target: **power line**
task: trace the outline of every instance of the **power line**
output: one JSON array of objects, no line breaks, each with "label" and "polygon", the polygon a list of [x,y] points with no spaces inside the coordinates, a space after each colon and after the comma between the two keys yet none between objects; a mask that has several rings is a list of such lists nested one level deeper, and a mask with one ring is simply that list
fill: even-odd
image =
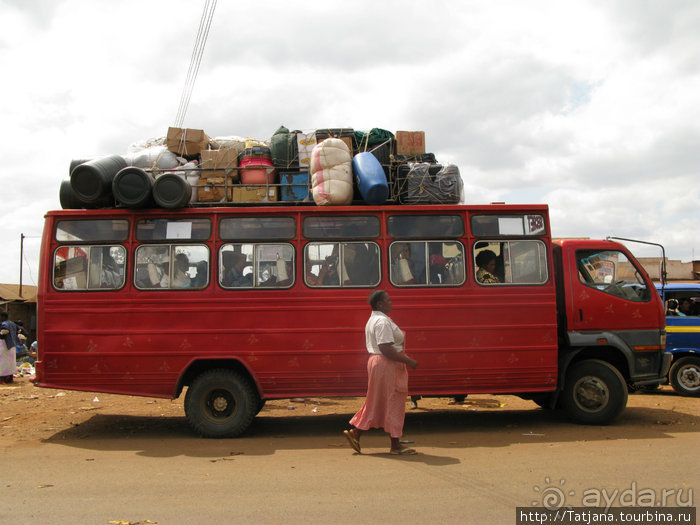
[{"label": "power line", "polygon": [[32,273],[33,271],[28,259],[25,253],[23,257],[26,265],[28,266],[29,270],[29,276],[34,286],[37,286],[37,283]]},{"label": "power line", "polygon": [[175,127],[182,127],[198,74],[204,50],[215,11],[217,0],[206,0],[202,14],[187,74],[174,124]]}]

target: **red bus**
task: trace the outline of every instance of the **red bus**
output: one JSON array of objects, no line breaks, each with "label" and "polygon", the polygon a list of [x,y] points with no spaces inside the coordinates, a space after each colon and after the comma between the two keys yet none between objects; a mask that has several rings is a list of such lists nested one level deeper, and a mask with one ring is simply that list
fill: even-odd
[{"label": "red bus", "polygon": [[[188,208],[179,210],[145,209],[64,210],[47,212],[42,242],[38,300],[37,386],[177,399],[186,387],[185,414],[193,429],[207,437],[237,436],[246,429],[267,399],[332,396],[364,396],[366,388],[364,326],[370,311],[366,300],[372,288],[389,290],[395,307],[392,316],[407,334],[407,349],[421,364],[410,376],[409,393],[428,397],[481,393],[516,394],[548,407],[563,406],[578,422],[606,424],[626,406],[628,385],[655,384],[665,377],[670,362],[664,351],[664,315],[662,303],[648,276],[623,245],[609,241],[551,240],[547,205],[478,205],[325,207],[297,206]],[[491,280],[478,266],[489,258]]]}]

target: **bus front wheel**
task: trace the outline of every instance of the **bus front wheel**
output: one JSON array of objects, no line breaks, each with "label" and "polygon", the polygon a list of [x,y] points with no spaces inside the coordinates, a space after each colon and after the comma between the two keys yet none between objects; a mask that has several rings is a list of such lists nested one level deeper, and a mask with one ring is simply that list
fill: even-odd
[{"label": "bus front wheel", "polygon": [[232,370],[224,369],[214,369],[205,372],[196,377],[188,389],[185,398],[185,410],[186,418],[191,427],[205,438],[218,438],[237,437],[246,430],[253,420],[259,403],[257,395],[250,383],[244,376]]},{"label": "bus front wheel", "polygon": [[618,370],[608,363],[597,359],[589,359],[572,364],[567,372],[562,399],[563,406],[572,418],[579,423],[603,425],[610,423],[619,415],[626,405],[628,396],[626,384],[624,379]]}]

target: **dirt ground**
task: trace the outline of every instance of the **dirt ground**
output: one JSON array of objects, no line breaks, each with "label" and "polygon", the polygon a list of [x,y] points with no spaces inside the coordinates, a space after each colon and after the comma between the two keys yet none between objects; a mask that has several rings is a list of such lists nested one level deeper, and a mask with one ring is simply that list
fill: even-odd
[{"label": "dirt ground", "polygon": [[0,523],[125,524],[334,523],[515,523],[516,508],[540,506],[553,495],[562,503],[581,507],[584,493],[613,498],[613,504],[636,505],[639,494],[671,495],[670,506],[697,505],[700,480],[693,465],[700,426],[700,398],[679,397],[668,386],[650,394],[630,394],[627,408],[612,426],[576,425],[555,411],[538,409],[534,403],[505,395],[470,395],[462,405],[450,405],[448,398],[422,399],[418,410],[407,410],[404,439],[420,452],[413,456],[390,456],[387,436],[377,429],[362,435],[362,455],[354,454],[341,434],[352,414],[361,406],[362,398],[287,399],[268,402],[244,435],[236,439],[203,439],[192,433],[184,418],[183,399],[169,400],[37,388],[25,377],[9,385],[0,385],[0,455],[4,467],[0,487]]},{"label": "dirt ground", "polygon": [[[84,424],[99,415],[110,416],[112,424],[118,426],[120,420],[129,421],[139,420],[150,425],[169,424],[181,417],[184,423],[184,393],[177,399],[173,400],[49,389],[34,387],[29,377],[20,377],[12,384],[0,386],[0,437],[6,444],[18,441],[45,440],[58,436],[63,439],[88,437],[90,430]],[[306,416],[352,415],[362,405],[362,398],[305,398],[268,401],[257,418],[290,418]],[[700,409],[700,401],[675,395],[670,387],[664,386],[653,394],[637,393],[629,395],[628,407],[645,408],[658,408],[670,401],[672,406],[672,416],[666,415],[652,423],[663,426],[673,426],[675,430],[687,432],[695,430],[697,412],[692,409],[688,410],[684,405],[691,404]],[[406,409],[409,416],[414,413],[457,411],[473,411],[500,412],[538,409],[534,403],[512,396],[471,395],[462,404],[452,404],[448,398],[426,398],[419,401],[419,410]],[[579,427],[573,425],[568,427],[574,435]]]}]

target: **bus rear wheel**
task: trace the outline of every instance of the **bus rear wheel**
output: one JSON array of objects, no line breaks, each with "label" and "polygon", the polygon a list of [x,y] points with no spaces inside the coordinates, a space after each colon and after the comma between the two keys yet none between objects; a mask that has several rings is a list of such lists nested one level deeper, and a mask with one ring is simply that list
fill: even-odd
[{"label": "bus rear wheel", "polygon": [[214,369],[205,372],[196,377],[188,389],[185,398],[185,410],[186,418],[191,427],[205,438],[224,438],[237,437],[247,429],[255,416],[259,401],[258,397],[250,383],[244,376],[232,370],[224,369]]},{"label": "bus rear wheel", "polygon": [[684,357],[675,362],[671,368],[669,378],[672,386],[675,392],[681,395],[695,397],[700,396],[700,357],[691,356],[689,357]]},{"label": "bus rear wheel", "polygon": [[608,363],[600,360],[591,359],[572,364],[567,373],[562,399],[563,406],[572,418],[579,423],[603,425],[611,423],[622,411],[627,403],[628,394],[626,384],[624,379],[618,370]]}]

